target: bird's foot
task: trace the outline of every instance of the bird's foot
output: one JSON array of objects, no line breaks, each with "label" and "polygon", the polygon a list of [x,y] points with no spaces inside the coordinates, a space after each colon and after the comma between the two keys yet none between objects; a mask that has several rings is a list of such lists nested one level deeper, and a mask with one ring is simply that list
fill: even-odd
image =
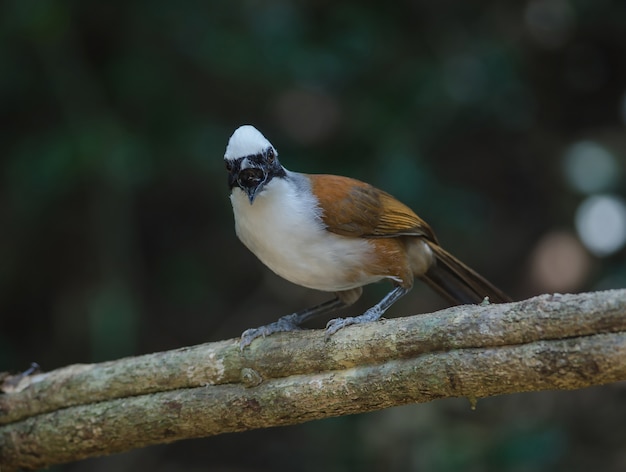
[{"label": "bird's foot", "polygon": [[301,330],[301,328],[293,321],[293,315],[288,315],[278,319],[277,321],[261,327],[248,329],[242,333],[240,343],[240,349],[242,350],[247,346],[251,344],[254,339],[261,337],[265,337],[278,332],[285,332]]},{"label": "bird's foot", "polygon": [[325,334],[325,339],[328,340],[333,334],[347,326],[368,322],[376,321],[380,319],[383,313],[383,311],[376,306],[374,306],[361,315],[354,317],[338,318],[330,320],[326,325]]}]

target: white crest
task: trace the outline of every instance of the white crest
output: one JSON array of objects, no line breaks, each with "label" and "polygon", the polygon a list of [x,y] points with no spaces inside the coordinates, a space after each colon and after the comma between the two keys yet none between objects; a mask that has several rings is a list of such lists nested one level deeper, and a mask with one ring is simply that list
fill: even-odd
[{"label": "white crest", "polygon": [[245,156],[257,154],[265,151],[268,147],[272,147],[271,143],[253,126],[249,125],[244,125],[237,128],[229,140],[224,157],[227,160],[233,160]]}]

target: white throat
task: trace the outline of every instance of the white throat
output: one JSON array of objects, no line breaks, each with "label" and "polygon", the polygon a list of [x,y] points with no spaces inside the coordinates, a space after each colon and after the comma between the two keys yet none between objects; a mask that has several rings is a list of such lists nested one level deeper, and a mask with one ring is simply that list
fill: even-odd
[{"label": "white throat", "polygon": [[287,171],[286,178],[273,178],[251,204],[243,191],[237,187],[233,188],[231,198],[235,219],[236,232],[241,241],[266,265],[278,275],[296,284],[310,288],[332,292],[351,289],[380,280],[385,277],[367,275],[360,270],[371,251],[371,247],[366,239],[344,237],[327,231],[321,219],[321,210],[316,199],[310,189],[310,183],[306,175]]}]

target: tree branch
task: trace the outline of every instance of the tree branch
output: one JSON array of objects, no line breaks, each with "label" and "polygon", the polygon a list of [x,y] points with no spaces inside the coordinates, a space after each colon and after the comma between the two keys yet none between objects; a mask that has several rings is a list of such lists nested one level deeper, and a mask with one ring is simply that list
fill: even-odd
[{"label": "tree branch", "polygon": [[241,353],[236,339],[97,364],[75,365],[41,374],[5,378],[0,386],[0,445],[0,467],[3,472],[20,468],[34,468],[176,440],[279,425],[295,424],[315,419],[362,412],[447,397],[468,397],[473,403],[479,398],[508,393],[552,389],[577,389],[626,379],[626,289],[576,295],[545,295],[520,302],[501,305],[459,306],[433,313],[344,328],[325,343],[323,330],[280,334],[256,341]]}]

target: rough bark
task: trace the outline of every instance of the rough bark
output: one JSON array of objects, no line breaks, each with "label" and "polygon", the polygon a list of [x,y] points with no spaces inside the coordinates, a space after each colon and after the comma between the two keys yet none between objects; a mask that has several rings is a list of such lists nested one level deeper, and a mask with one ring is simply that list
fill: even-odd
[{"label": "rough bark", "polygon": [[0,387],[0,465],[3,472],[20,468],[30,469],[177,440],[300,422],[449,397],[468,397],[472,402],[479,398],[508,393],[553,389],[577,389],[626,379],[626,289],[575,295],[547,295],[504,305],[460,306],[432,313],[345,328],[326,341],[322,330],[280,334],[258,340],[241,353],[237,339],[95,364],[70,366],[46,373],[5,378]]}]

